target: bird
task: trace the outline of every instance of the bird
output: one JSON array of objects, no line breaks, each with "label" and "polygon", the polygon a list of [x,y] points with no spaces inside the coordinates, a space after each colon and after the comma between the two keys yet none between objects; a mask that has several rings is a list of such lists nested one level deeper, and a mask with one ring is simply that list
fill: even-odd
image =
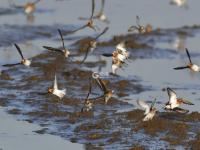
[{"label": "bird", "polygon": [[82,113],[84,110],[89,111],[91,110],[93,106],[93,101],[92,103],[90,99],[89,98],[89,97],[91,93],[92,84],[91,83],[91,78],[89,78],[89,90],[87,95],[85,99],[83,108],[81,110]]},{"label": "bird", "polygon": [[155,115],[157,110],[154,106],[156,102],[156,98],[152,103],[150,107],[146,102],[145,102],[141,100],[137,100],[137,104],[145,110],[144,114],[145,116],[143,119],[143,121],[147,121],[152,120]]},{"label": "bird", "polygon": [[136,32],[137,30],[139,34],[142,34],[146,32],[145,27],[142,25],[140,25],[140,18],[137,14],[136,19],[136,23],[137,25],[136,26],[134,25],[130,27],[129,26],[128,32],[131,32],[136,30]]},{"label": "bird", "polygon": [[16,44],[14,44],[17,50],[20,55],[22,60],[21,61],[21,62],[13,64],[6,64],[2,66],[6,67],[11,67],[17,65],[24,65],[28,67],[31,65],[31,60],[27,59],[25,59],[19,46],[15,43]]},{"label": "bird", "polygon": [[185,49],[189,60],[189,63],[185,66],[173,68],[176,70],[187,69],[189,69],[194,72],[200,72],[200,67],[197,65],[192,63],[192,62],[188,49],[187,48]]},{"label": "bird", "polygon": [[[107,17],[104,12],[105,2],[105,0],[101,0],[101,6],[100,10],[97,14],[93,16],[93,19],[96,19],[101,21],[107,24],[109,24],[109,21]],[[80,20],[88,20],[88,18],[83,17],[79,17]]]},{"label": "bird", "polygon": [[169,100],[165,105],[164,109],[166,110],[170,110],[181,113],[186,113],[190,111],[180,108],[181,103],[182,104],[195,105],[189,101],[182,98],[177,98],[177,95],[175,91],[168,87],[167,89],[168,97],[169,95]]},{"label": "bird", "polygon": [[61,100],[66,94],[66,89],[60,90],[58,89],[57,80],[56,73],[55,76],[53,87],[48,88],[48,93],[52,94],[60,98]]},{"label": "bird", "polygon": [[72,31],[66,31],[62,34],[65,35],[72,34],[87,27],[95,31],[95,32],[100,29],[99,28],[98,26],[94,24],[93,19],[94,12],[95,6],[95,2],[96,1],[92,0],[92,12],[90,17],[87,22],[87,23],[80,27]]},{"label": "bird", "polygon": [[125,45],[125,41],[120,42],[118,45],[117,43],[116,50],[119,54],[121,54],[126,57],[127,60],[129,56],[129,53],[126,48]]},{"label": "bird", "polygon": [[170,3],[171,5],[175,5],[180,7],[184,7],[183,6],[187,9],[188,7],[187,0],[171,0]]},{"label": "bird", "polygon": [[110,27],[106,27],[104,30],[93,39],[90,41],[86,49],[85,55],[82,61],[81,60],[81,64],[84,63],[87,58],[89,51],[94,51],[94,49],[95,49],[97,45],[97,41],[102,35],[106,33],[109,28]]},{"label": "bird", "polygon": [[63,37],[62,33],[60,29],[58,29],[59,34],[61,38],[62,44],[62,49],[55,48],[47,46],[44,46],[42,47],[48,50],[58,52],[64,55],[65,58],[68,58],[70,54],[70,52],[65,46]]},{"label": "bird", "polygon": [[95,72],[92,73],[93,80],[94,78],[96,82],[99,87],[103,92],[103,96],[105,104],[107,104],[110,99],[113,95],[114,94],[114,90],[108,89],[105,84],[101,79],[99,74]]},{"label": "bird", "polygon": [[121,68],[123,64],[126,64],[125,60],[127,60],[129,56],[129,52],[126,50],[125,46],[125,42],[123,42],[125,41],[121,42],[118,44],[117,45],[115,51],[114,50],[112,54],[108,53],[101,54],[106,57],[112,57],[112,67],[111,65],[112,70],[112,74],[115,75],[116,75],[116,73],[117,69]]},{"label": "bird", "polygon": [[21,5],[11,4],[11,6],[17,8],[24,9],[25,14],[29,15],[33,14],[36,8],[36,4],[40,2],[41,1],[43,0],[37,0],[34,2],[29,2],[24,5]]}]

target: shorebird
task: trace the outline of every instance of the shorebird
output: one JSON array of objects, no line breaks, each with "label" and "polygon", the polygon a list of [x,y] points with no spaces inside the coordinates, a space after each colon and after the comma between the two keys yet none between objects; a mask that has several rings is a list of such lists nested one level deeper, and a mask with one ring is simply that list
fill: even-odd
[{"label": "shorebird", "polygon": [[177,98],[177,95],[175,91],[168,87],[167,90],[169,98],[169,100],[165,105],[164,109],[166,110],[170,110],[175,111],[181,113],[186,113],[189,111],[184,109],[183,109],[179,107],[181,104],[195,105],[193,103],[189,102],[189,101],[182,98]]},{"label": "shorebird", "polygon": [[36,8],[36,4],[40,2],[41,1],[43,0],[37,0],[34,2],[29,2],[24,5],[18,5],[12,4],[10,5],[16,8],[19,8],[24,9],[25,14],[30,15],[34,13],[32,12],[34,12]]},{"label": "shorebird", "polygon": [[91,83],[91,77],[89,80],[89,90],[85,100],[83,108],[81,110],[82,113],[84,110],[89,111],[92,109],[93,104],[89,98],[89,96],[91,93],[92,84]]},{"label": "shorebird", "polygon": [[112,90],[108,89],[102,80],[100,79],[100,75],[98,73],[94,72],[92,75],[93,79],[95,79],[96,82],[99,87],[103,92],[104,94],[103,95],[105,104],[107,104],[111,97],[113,96],[114,90]]},{"label": "shorebird", "polygon": [[186,66],[173,68],[176,70],[187,69],[189,69],[194,72],[200,72],[200,67],[197,65],[192,63],[190,55],[188,49],[187,48],[185,49],[189,60],[189,62]]},{"label": "shorebird", "polygon": [[[101,6],[100,10],[97,14],[93,16],[93,19],[96,19],[101,21],[107,24],[109,23],[109,21],[107,17],[104,12],[105,2],[105,0],[101,0]],[[81,20],[88,20],[88,18],[80,17],[78,18]]]},{"label": "shorebird", "polygon": [[58,52],[63,54],[65,58],[68,58],[70,54],[70,52],[65,46],[63,37],[62,33],[60,29],[58,29],[59,34],[61,38],[62,43],[62,47],[63,49],[54,48],[52,47],[44,46],[42,47],[48,50]]},{"label": "shorebird", "polygon": [[145,116],[143,119],[143,121],[147,121],[152,120],[155,115],[157,110],[156,109],[154,106],[156,102],[156,98],[152,103],[150,107],[146,102],[145,102],[141,100],[137,100],[137,104],[145,110],[144,114]]},{"label": "shorebird", "polygon": [[54,95],[55,95],[61,99],[66,95],[66,89],[60,90],[58,88],[57,82],[57,78],[55,74],[55,77],[53,87],[48,88],[48,93],[50,93]]},{"label": "shorebird", "polygon": [[130,27],[129,26],[128,32],[131,32],[136,30],[136,32],[137,30],[139,34],[142,34],[146,32],[145,27],[142,25],[140,25],[140,20],[139,16],[136,16],[136,23],[137,25],[136,26],[134,25]]},{"label": "shorebird", "polygon": [[85,55],[82,61],[80,62],[83,63],[84,63],[87,58],[89,51],[94,51],[94,49],[95,49],[97,45],[97,41],[102,35],[106,33],[109,28],[110,27],[106,27],[104,30],[93,39],[90,41],[86,49]]},{"label": "shorebird", "polygon": [[67,31],[63,34],[65,35],[72,34],[87,27],[95,31],[99,30],[99,27],[94,24],[93,19],[94,12],[95,6],[95,2],[96,1],[92,0],[92,11],[91,15],[86,24],[77,29],[76,29],[72,31]]},{"label": "shorebird", "polygon": [[31,60],[25,59],[20,48],[17,44],[14,44],[17,50],[20,55],[22,60],[21,61],[21,62],[13,64],[6,64],[2,66],[9,67],[17,65],[24,65],[28,67],[31,65]]},{"label": "shorebird", "polygon": [[115,52],[114,50],[112,54],[106,53],[102,54],[103,56],[108,57],[112,57],[112,67],[111,65],[112,70],[112,74],[116,74],[117,69],[121,68],[123,64],[126,64],[125,60],[127,60],[129,56],[129,52],[127,51],[125,47],[124,42],[119,43],[116,47],[116,49]]},{"label": "shorebird", "polygon": [[120,54],[121,54],[126,57],[127,60],[129,56],[129,53],[126,48],[125,46],[125,42],[124,41],[120,43],[116,46],[116,51]]},{"label": "shorebird", "polygon": [[188,8],[187,4],[187,0],[171,0],[170,3],[172,5],[176,5],[180,7],[185,6],[187,8]]}]

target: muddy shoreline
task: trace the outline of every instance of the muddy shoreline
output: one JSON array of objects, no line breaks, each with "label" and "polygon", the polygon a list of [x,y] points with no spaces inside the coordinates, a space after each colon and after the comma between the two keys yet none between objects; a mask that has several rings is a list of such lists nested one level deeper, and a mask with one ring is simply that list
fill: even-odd
[{"label": "muddy shoreline", "polygon": [[[130,77],[116,76],[110,76],[104,79],[109,88],[115,89],[115,97],[110,100],[107,106],[104,104],[103,99],[95,100],[95,106],[91,112],[80,112],[89,87],[88,83],[88,79],[91,75],[92,71],[88,69],[92,66],[97,68],[99,64],[105,65],[105,63],[99,63],[99,60],[93,61],[88,60],[80,68],[79,57],[83,55],[82,46],[89,41],[84,39],[72,45],[75,55],[71,61],[65,60],[60,54],[49,52],[45,52],[32,58],[33,63],[30,68],[19,66],[4,70],[0,78],[1,87],[0,88],[2,92],[1,97],[0,105],[5,107],[12,106],[8,113],[19,116],[23,116],[24,120],[41,125],[43,129],[34,132],[41,134],[48,133],[60,136],[72,142],[84,144],[86,149],[109,149],[113,148],[126,149],[153,149],[178,148],[176,147],[197,149],[200,145],[199,138],[200,114],[197,112],[191,112],[186,115],[182,115],[160,111],[153,120],[149,122],[142,122],[143,112],[127,101],[122,100],[132,93],[139,94],[146,91],[155,90],[151,87],[143,85],[143,81],[137,76]],[[141,58],[157,57],[161,58],[176,55],[177,52],[170,50],[161,50],[153,48],[152,43],[162,40],[162,38],[176,34],[182,34],[191,36],[191,34],[199,31],[199,27],[193,27],[186,27],[178,29],[171,29],[167,30],[161,29],[154,31],[150,34],[138,36],[135,41],[135,35],[124,35],[116,36],[110,40],[100,42],[98,47],[92,55],[98,55],[108,50],[111,52],[118,41],[127,40],[126,44],[135,60]],[[58,82],[60,87],[67,88],[67,95],[61,102],[58,98],[51,95],[44,95],[38,94],[47,92],[48,87],[52,85],[55,71],[58,77]],[[98,87],[94,87],[92,98],[102,95],[98,89]],[[117,110],[131,110],[129,111],[119,112]]]}]

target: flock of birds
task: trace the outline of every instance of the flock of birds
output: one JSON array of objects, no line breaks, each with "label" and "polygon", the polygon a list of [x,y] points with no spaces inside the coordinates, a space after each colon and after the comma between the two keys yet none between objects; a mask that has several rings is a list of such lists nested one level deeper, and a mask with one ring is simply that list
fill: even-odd
[{"label": "flock of birds", "polygon": [[[93,29],[95,32],[101,30],[98,26],[94,24],[94,19],[99,19],[105,23],[109,23],[109,22],[106,16],[103,12],[103,8],[104,6],[105,0],[102,0],[102,7],[100,11],[97,15],[94,15],[95,5],[95,0],[92,0],[92,12],[89,18],[85,18],[81,17],[80,20],[86,20],[85,24],[78,28],[72,31],[61,31],[59,28],[58,30],[62,43],[62,48],[56,48],[48,46],[44,46],[42,47],[50,51],[57,52],[63,55],[65,58],[70,59],[70,54],[71,56],[70,50],[65,47],[63,36],[66,35],[73,34],[85,28]],[[89,97],[91,93],[92,83],[92,78],[103,92],[103,96],[100,97],[104,99],[105,104],[107,104],[113,95],[114,90],[108,88],[104,82],[101,78],[100,73],[94,72],[90,78],[89,76],[89,83],[90,87],[86,98],[85,99],[84,105],[81,110],[81,112],[86,111],[90,111],[93,106],[93,101]],[[125,45],[125,40],[116,45],[116,49],[114,50],[112,54],[101,54],[107,57],[112,57],[112,74],[116,75],[116,71],[124,65],[128,59],[130,55]],[[181,104],[194,105],[191,102],[183,98],[178,98],[175,91],[168,87],[167,92],[169,97],[169,101],[165,104],[164,109],[166,110],[173,111],[181,113],[186,113],[190,111],[180,108]],[[156,115],[157,110],[155,106],[156,102],[156,98],[150,106],[145,102],[141,100],[137,100],[137,104],[145,110],[144,115],[143,121],[148,121],[152,119]],[[140,24],[140,20],[139,16],[136,16],[136,25],[131,26],[128,30],[128,32],[137,32],[137,34],[141,34],[148,33],[152,31],[151,25],[144,26]],[[100,37],[107,32],[108,28],[107,26],[104,30],[89,42],[85,55],[81,63],[85,61],[89,52],[94,50],[97,46],[97,42]],[[48,92],[45,94],[49,93],[54,95],[61,99],[66,95],[66,89],[59,90],[57,80],[56,74],[53,86],[48,88]],[[32,14],[35,10],[36,6],[42,0],[38,0],[32,3],[28,3],[22,6],[19,6],[12,3],[12,6],[16,8],[23,8],[25,13],[28,15]],[[13,64],[6,64],[2,66],[9,67],[19,65],[24,65],[28,67],[31,65],[31,60],[25,58],[20,48],[17,44],[14,44],[21,57],[21,61],[17,63]],[[200,67],[192,62],[188,49],[186,47],[186,53],[190,62],[187,65],[179,67],[173,68],[176,70],[185,69],[189,69],[194,72],[200,72]],[[186,1],[187,0],[173,0],[173,4],[177,2],[177,5]]]}]

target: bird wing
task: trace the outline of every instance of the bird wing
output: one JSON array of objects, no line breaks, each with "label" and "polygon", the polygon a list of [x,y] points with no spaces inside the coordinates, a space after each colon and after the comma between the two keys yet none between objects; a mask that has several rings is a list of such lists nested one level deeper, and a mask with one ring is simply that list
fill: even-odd
[{"label": "bird wing", "polygon": [[91,93],[91,86],[92,88],[91,82],[91,78],[89,78],[89,90],[87,95],[85,101],[88,100],[89,96]]},{"label": "bird wing", "polygon": [[190,62],[191,63],[192,63],[190,55],[188,49],[186,47],[185,51],[186,50],[187,55]]},{"label": "bird wing", "polygon": [[23,63],[16,63],[14,64],[7,64],[1,65],[5,67],[10,67],[18,65],[21,65]]},{"label": "bird wing", "polygon": [[59,52],[63,53],[63,51],[59,49],[51,47],[45,46],[42,47],[46,49],[47,49],[47,50]]},{"label": "bird wing", "polygon": [[106,33],[109,28],[110,27],[106,27],[100,34],[95,37],[95,41],[96,40],[102,36],[102,35]]},{"label": "bird wing", "polygon": [[22,52],[20,48],[17,44],[14,44],[22,59],[24,59]]},{"label": "bird wing", "polygon": [[168,87],[167,90],[169,98],[169,103],[172,104],[176,103],[177,101],[177,96],[175,92],[175,91]]},{"label": "bird wing", "polygon": [[178,67],[172,69],[179,70],[190,68],[187,66],[181,66],[183,67]]},{"label": "bird wing", "polygon": [[92,9],[91,13],[90,20],[92,20],[94,13],[95,6],[95,2],[96,1],[92,0]]},{"label": "bird wing", "polygon": [[58,29],[59,34],[61,38],[63,49],[67,49],[65,47],[63,36],[62,33],[60,29]]},{"label": "bird wing", "polygon": [[58,89],[57,80],[56,74],[55,76],[54,83],[54,87],[53,85],[54,89]]},{"label": "bird wing", "polygon": [[150,110],[150,106],[145,102],[141,100],[137,100],[137,104],[145,110],[145,114],[148,114]]}]

